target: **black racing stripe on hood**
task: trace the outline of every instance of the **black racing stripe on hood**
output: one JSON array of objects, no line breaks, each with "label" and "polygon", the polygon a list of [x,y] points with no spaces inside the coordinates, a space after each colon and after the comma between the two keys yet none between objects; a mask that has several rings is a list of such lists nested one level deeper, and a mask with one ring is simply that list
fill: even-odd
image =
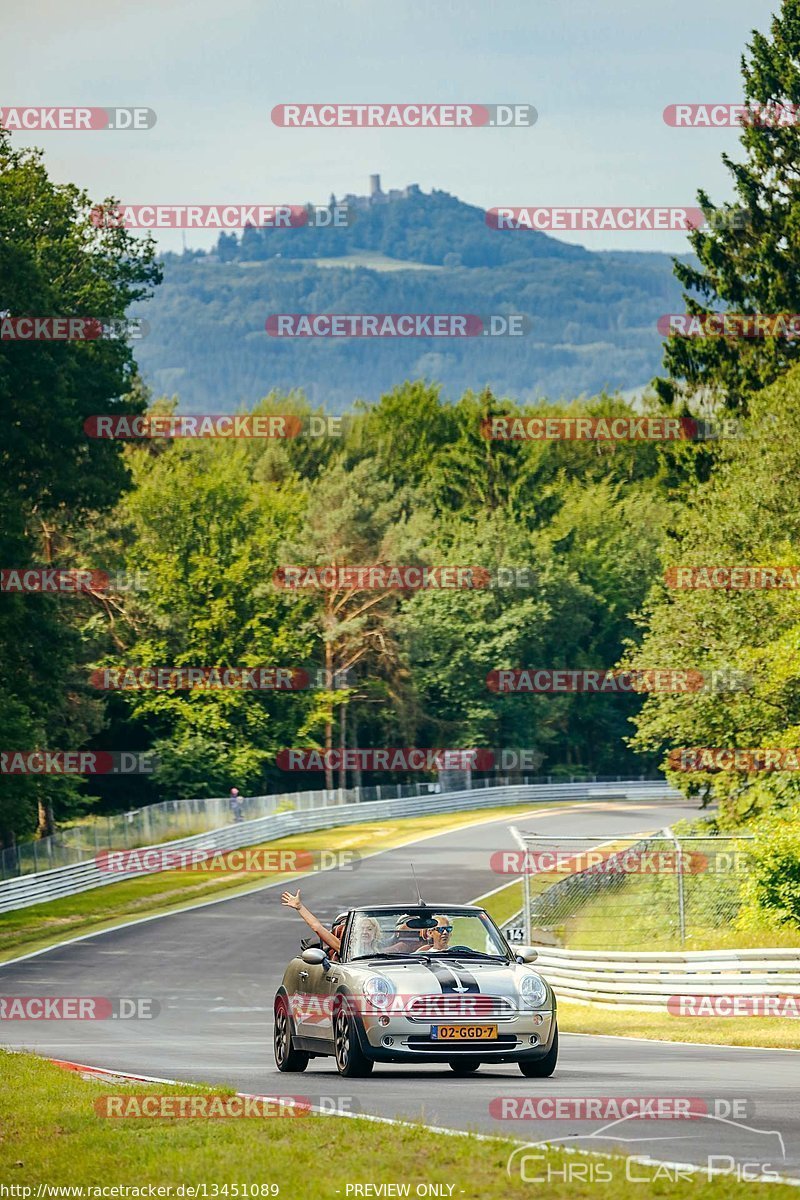
[{"label": "black racing stripe on hood", "polygon": [[471,993],[481,993],[477,978],[467,969],[449,959],[446,964],[432,956],[429,960],[422,964],[435,975],[440,984],[442,994],[461,994],[465,991]]}]

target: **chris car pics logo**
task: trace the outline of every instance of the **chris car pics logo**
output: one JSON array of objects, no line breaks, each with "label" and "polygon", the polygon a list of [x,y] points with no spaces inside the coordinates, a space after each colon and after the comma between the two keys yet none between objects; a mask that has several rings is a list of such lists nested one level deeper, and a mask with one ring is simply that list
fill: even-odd
[{"label": "chris car pics logo", "polygon": [[[692,1112],[692,1132],[680,1133],[673,1128],[665,1134],[649,1129],[640,1132],[635,1123],[642,1118],[634,1114],[612,1121],[589,1134],[559,1137],[556,1145],[545,1141],[528,1143],[515,1148],[508,1157],[506,1175],[531,1184],[592,1184],[620,1182],[625,1186],[632,1184],[697,1183],[719,1176],[729,1177],[739,1182],[778,1182],[786,1159],[785,1142],[779,1130],[760,1129],[734,1117],[736,1101],[717,1101],[712,1112]],[[623,1144],[631,1148],[625,1157],[617,1157]],[[688,1144],[682,1154],[677,1145],[684,1141]],[[697,1131],[707,1123],[709,1128]]]}]

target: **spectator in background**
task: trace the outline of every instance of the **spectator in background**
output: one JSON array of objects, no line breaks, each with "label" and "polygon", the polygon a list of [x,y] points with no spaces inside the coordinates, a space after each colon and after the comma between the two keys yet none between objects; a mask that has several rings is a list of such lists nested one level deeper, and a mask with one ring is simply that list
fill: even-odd
[{"label": "spectator in background", "polygon": [[243,802],[238,790],[235,786],[230,793],[230,807],[234,823],[242,822],[243,816]]}]

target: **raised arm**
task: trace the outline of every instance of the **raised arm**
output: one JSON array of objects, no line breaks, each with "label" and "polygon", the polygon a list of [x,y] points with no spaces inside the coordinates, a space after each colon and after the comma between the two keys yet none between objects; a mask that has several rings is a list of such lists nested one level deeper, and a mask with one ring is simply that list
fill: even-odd
[{"label": "raised arm", "polygon": [[340,939],[323,925],[302,903],[300,897],[300,891],[294,894],[285,891],[281,897],[282,904],[295,909],[307,924],[325,944],[334,950],[339,951],[341,946]]}]

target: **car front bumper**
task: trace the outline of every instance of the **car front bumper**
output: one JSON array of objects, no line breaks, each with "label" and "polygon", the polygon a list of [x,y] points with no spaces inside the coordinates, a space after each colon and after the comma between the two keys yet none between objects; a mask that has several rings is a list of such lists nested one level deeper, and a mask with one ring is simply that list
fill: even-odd
[{"label": "car front bumper", "polygon": [[[544,1057],[551,1048],[556,1026],[556,1007],[551,1010],[535,1010],[520,1013],[511,1020],[493,1021],[467,1021],[413,1022],[401,1016],[391,1015],[382,1024],[379,1015],[363,1014],[359,1023],[362,1048],[369,1057],[378,1062],[418,1061],[445,1062],[465,1055],[485,1061],[514,1062]],[[440,1041],[431,1038],[431,1026],[438,1023],[464,1025],[497,1023],[498,1038],[489,1040]]]}]

